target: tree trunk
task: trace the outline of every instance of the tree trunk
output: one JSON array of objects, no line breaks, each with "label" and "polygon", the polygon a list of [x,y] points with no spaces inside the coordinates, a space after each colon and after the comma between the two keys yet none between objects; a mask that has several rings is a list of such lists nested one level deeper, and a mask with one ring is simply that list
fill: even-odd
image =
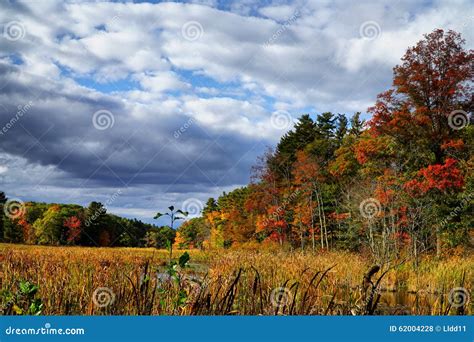
[{"label": "tree trunk", "polygon": [[324,241],[323,230],[323,226],[321,214],[321,207],[318,193],[316,191],[316,197],[318,204],[318,215],[320,224],[321,242],[321,248],[324,249]]},{"label": "tree trunk", "polygon": [[304,251],[304,236],[301,223],[300,221],[300,233],[301,247],[301,251]]},{"label": "tree trunk", "polygon": [[439,259],[441,256],[442,251],[441,248],[441,230],[439,224],[436,229],[436,254]]},{"label": "tree trunk", "polygon": [[328,239],[327,227],[325,215],[324,210],[324,206],[322,197],[321,195],[320,202],[321,200],[322,213],[323,217],[324,229],[325,241],[327,250],[329,250]]},{"label": "tree trunk", "polygon": [[310,195],[309,201],[310,201],[311,219],[311,225],[312,243],[312,250],[314,253],[315,249],[315,239],[314,222],[314,217],[312,203],[312,195]]}]

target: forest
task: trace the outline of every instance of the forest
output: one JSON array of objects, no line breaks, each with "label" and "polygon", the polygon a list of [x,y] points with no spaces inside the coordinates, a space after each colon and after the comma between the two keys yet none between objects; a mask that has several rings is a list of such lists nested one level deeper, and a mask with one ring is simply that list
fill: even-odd
[{"label": "forest", "polygon": [[382,260],[406,251],[416,256],[420,252],[435,252],[439,257],[445,249],[472,245],[474,220],[473,209],[474,128],[470,114],[473,108],[473,51],[463,50],[463,40],[458,33],[436,30],[405,53],[400,64],[393,69],[393,86],[378,95],[375,105],[367,110],[371,117],[366,123],[360,119],[360,113],[355,113],[349,121],[345,114],[324,113],[314,116],[303,114],[293,129],[283,136],[274,150],[269,150],[254,168],[251,184],[206,202],[202,217],[189,220],[178,229],[176,240],[180,246],[193,246],[228,247],[252,242],[277,244],[295,249],[339,249],[369,252]]},{"label": "forest", "polygon": [[109,246],[146,247],[165,248],[168,241],[174,241],[176,231],[167,226],[158,226],[145,223],[136,219],[131,220],[107,213],[107,209],[105,205],[99,202],[93,202],[86,208],[79,205],[67,204],[51,204],[32,202],[20,203],[15,200],[9,201],[3,192],[0,192],[0,200],[6,208],[1,212],[0,229],[0,241],[8,243],[18,243],[56,246],[60,245],[71,246]]}]

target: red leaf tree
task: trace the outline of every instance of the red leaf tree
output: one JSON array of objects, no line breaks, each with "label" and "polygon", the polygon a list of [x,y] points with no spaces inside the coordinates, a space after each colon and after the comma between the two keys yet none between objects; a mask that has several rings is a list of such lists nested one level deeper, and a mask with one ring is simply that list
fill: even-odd
[{"label": "red leaf tree", "polygon": [[74,243],[78,241],[79,241],[82,232],[80,219],[76,216],[72,216],[67,218],[66,218],[64,222],[64,225],[67,229],[67,241],[70,243]]}]

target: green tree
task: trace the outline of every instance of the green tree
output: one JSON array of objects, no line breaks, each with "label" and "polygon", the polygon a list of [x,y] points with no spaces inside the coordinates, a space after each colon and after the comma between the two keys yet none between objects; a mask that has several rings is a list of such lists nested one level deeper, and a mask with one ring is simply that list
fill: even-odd
[{"label": "green tree", "polygon": [[325,164],[332,158],[337,146],[335,139],[336,121],[337,119],[332,112],[326,112],[317,116],[316,121],[316,137],[306,148],[319,162]]},{"label": "green tree", "polygon": [[197,218],[193,218],[187,221],[180,226],[177,231],[180,233],[180,237],[184,240],[181,247],[191,248],[192,247],[202,248],[204,241],[209,238],[210,232],[210,227],[206,223],[205,217],[199,217]]},{"label": "green tree", "polygon": [[23,241],[22,227],[18,224],[18,220],[6,219],[4,223],[6,223],[4,225],[3,240],[8,243],[22,243]]},{"label": "green tree", "polygon": [[90,204],[86,211],[84,225],[84,232],[82,240],[82,245],[100,245],[101,236],[107,227],[108,220],[105,208],[102,203],[93,201]]},{"label": "green tree", "polygon": [[362,121],[360,118],[361,113],[360,112],[356,112],[352,117],[350,121],[350,128],[349,132],[350,134],[358,137],[362,132],[364,128],[365,123],[363,119]]},{"label": "green tree", "polygon": [[348,132],[348,121],[347,117],[343,114],[338,114],[337,119],[337,128],[335,133],[335,137],[338,148],[341,145],[344,138]]},{"label": "green tree", "polygon": [[63,219],[60,213],[60,209],[58,205],[53,205],[45,212],[42,218],[35,221],[33,225],[35,232],[36,237],[39,244],[50,245],[60,245],[63,228]]},{"label": "green tree", "polygon": [[153,227],[148,230],[145,235],[144,239],[146,247],[153,247],[158,249],[169,248],[169,243],[173,244],[176,236],[176,231],[168,226],[164,226],[160,227]]},{"label": "green tree", "polygon": [[[211,197],[211,198],[208,199],[205,205],[202,213],[204,217],[207,213],[212,212],[218,210],[218,205],[215,199]],[[225,192],[224,193],[225,195]]]},{"label": "green tree", "polygon": [[293,129],[288,132],[281,138],[276,150],[275,155],[269,159],[269,165],[271,170],[276,173],[279,177],[287,180],[291,180],[291,166],[296,160],[296,152],[300,150],[313,141],[317,137],[316,126],[312,118],[308,114],[304,114],[299,119]]}]

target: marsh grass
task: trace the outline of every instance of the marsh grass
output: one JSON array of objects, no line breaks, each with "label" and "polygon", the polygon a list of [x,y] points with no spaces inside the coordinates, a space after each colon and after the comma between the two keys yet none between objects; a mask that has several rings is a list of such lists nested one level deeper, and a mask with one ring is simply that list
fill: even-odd
[{"label": "marsh grass", "polygon": [[[364,285],[364,277],[375,262],[356,254],[339,252],[310,253],[250,250],[189,251],[190,261],[181,266],[177,259],[170,265],[168,252],[164,250],[121,248],[40,247],[2,244],[0,248],[0,288],[3,293],[15,293],[23,280],[39,286],[37,296],[42,300],[43,306],[42,314],[51,315],[342,315],[367,314],[473,314],[472,301],[461,310],[450,305],[446,296],[452,288],[461,286],[471,290],[474,265],[472,257],[453,257],[442,260],[436,260],[427,256],[420,260],[416,268],[412,262],[387,264],[372,275],[373,281]],[[99,288],[109,288],[114,297],[107,306],[100,307],[93,301],[94,291]],[[403,306],[391,297],[401,293],[409,299]],[[5,314],[6,299],[0,295],[0,313]]]}]

